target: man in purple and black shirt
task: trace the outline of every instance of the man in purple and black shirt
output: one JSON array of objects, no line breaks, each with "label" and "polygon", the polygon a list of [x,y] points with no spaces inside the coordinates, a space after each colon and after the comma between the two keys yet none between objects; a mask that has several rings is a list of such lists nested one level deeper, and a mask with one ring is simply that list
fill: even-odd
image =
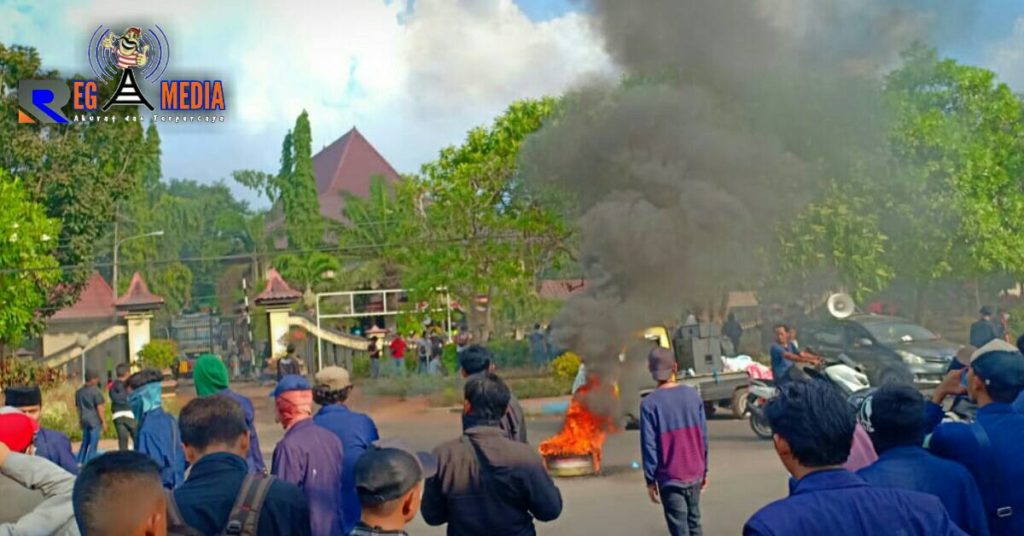
[{"label": "man in purple and black shirt", "polygon": [[703,401],[695,389],[676,382],[677,364],[671,350],[658,347],[649,354],[649,370],[659,387],[644,398],[641,404],[641,444],[644,473],[651,501],[662,504],[671,536],[698,536],[702,534],[699,500],[707,479],[707,429]]}]

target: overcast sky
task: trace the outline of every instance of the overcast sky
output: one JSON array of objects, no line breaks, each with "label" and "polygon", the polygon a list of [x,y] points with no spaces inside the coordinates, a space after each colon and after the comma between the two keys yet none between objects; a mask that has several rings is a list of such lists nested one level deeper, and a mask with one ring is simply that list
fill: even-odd
[{"label": "overcast sky", "polygon": [[[173,49],[169,74],[199,74],[223,78],[231,114],[225,124],[196,126],[162,125],[164,176],[210,181],[225,178],[241,198],[256,202],[256,198],[229,180],[231,170],[247,168],[276,171],[282,137],[303,107],[310,112],[315,152],[355,125],[400,172],[415,172],[443,146],[459,142],[469,128],[489,121],[515,99],[560,93],[584,76],[618,74],[592,27],[582,0],[345,0],[327,1],[179,0],[163,3],[105,0],[0,0],[0,42],[32,45],[40,51],[46,65],[66,73],[89,73],[85,50],[96,26],[161,25]],[[1018,90],[1024,90],[1024,2],[1017,0],[984,0],[971,37],[952,44],[943,52],[995,69]]]}]

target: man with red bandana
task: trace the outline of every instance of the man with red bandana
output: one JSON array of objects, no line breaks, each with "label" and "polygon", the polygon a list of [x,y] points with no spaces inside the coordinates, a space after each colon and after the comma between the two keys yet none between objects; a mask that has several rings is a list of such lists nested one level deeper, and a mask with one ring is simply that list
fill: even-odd
[{"label": "man with red bandana", "polygon": [[313,406],[313,391],[305,377],[297,375],[286,375],[278,383],[273,393],[278,420],[286,431],[285,435],[273,450],[272,475],[301,488],[310,504],[311,535],[316,536],[329,536],[340,534],[343,523],[342,486],[343,446],[339,438],[332,432],[315,424],[312,418]]}]

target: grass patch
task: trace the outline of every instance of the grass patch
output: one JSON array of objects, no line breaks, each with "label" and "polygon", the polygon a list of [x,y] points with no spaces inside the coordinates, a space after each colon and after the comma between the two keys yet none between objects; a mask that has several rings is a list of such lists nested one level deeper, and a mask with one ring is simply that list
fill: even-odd
[{"label": "grass patch", "polygon": [[[75,404],[75,393],[78,386],[67,383],[43,392],[43,405],[40,426],[64,433],[72,442],[81,441],[82,435],[77,410]],[[105,415],[107,427],[101,434],[101,439],[117,439],[116,430],[112,423],[112,416],[111,405],[108,397],[104,404]],[[163,409],[176,418],[180,412],[182,403],[175,397],[163,397],[162,401]]]},{"label": "grass patch", "polygon": [[[400,378],[384,378],[376,380],[369,380],[361,384],[360,388],[368,395],[406,398],[426,395],[429,405],[436,407],[458,406],[462,403],[464,380],[460,377],[407,376]],[[510,377],[502,374],[515,397],[522,399],[556,397],[570,394],[572,383],[546,376],[533,376],[517,375]]]}]

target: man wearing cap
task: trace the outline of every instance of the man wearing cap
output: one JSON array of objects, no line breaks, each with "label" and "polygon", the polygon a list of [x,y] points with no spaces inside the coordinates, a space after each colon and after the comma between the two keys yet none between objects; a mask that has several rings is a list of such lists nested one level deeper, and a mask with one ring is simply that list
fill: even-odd
[{"label": "man wearing cap", "polygon": [[[470,345],[457,355],[462,377],[467,378],[480,374],[493,373],[496,369],[491,352],[481,345]],[[523,443],[528,443],[526,426],[524,413],[520,404],[514,394],[510,394],[510,399],[507,412],[500,420],[500,428],[505,431],[509,439]],[[463,428],[466,429],[473,426],[472,418],[463,415]]]},{"label": "man wearing cap", "polygon": [[355,488],[354,474],[356,463],[371,444],[379,439],[378,431],[373,421],[367,415],[350,410],[345,404],[353,389],[348,371],[342,367],[330,366],[319,371],[315,376],[313,400],[322,407],[313,419],[316,424],[336,435],[342,443],[344,454],[342,473],[343,534],[348,534],[360,518],[360,502]]},{"label": "man wearing cap", "polygon": [[362,508],[360,520],[349,534],[353,536],[406,536],[405,526],[414,519],[421,506],[423,480],[435,475],[438,461],[429,454],[421,452],[414,453],[400,444],[381,442],[367,450],[355,466],[355,485]]},{"label": "man wearing cap", "polygon": [[979,310],[980,318],[970,326],[970,345],[979,348],[983,346],[991,340],[998,338],[996,326],[992,318],[993,312],[992,308],[986,305]]},{"label": "man wearing cap", "polygon": [[425,521],[432,526],[447,524],[447,535],[452,536],[473,536],[487,534],[530,536],[535,534],[534,519],[545,522],[557,519],[562,512],[562,498],[535,448],[509,439],[499,426],[500,418],[506,414],[510,395],[507,385],[493,373],[476,374],[467,380],[464,390],[464,431],[461,437],[438,446],[433,452],[438,460],[438,473],[426,481],[421,512]]},{"label": "man wearing cap", "polygon": [[703,402],[695,388],[677,383],[676,376],[678,365],[672,352],[666,348],[656,347],[648,356],[649,371],[659,386],[642,400],[640,414],[641,446],[644,474],[650,499],[655,504],[662,504],[671,536],[699,536],[702,530],[699,503],[701,493],[706,483],[708,446],[706,421]]},{"label": "man wearing cap", "polygon": [[910,385],[890,384],[882,386],[866,397],[858,413],[858,420],[869,433],[873,444],[881,458],[856,474],[873,486],[897,488],[923,492],[938,497],[954,522],[964,531],[975,536],[989,535],[987,519],[979,490],[973,476],[960,464],[937,457],[923,448],[925,433],[924,415],[926,403],[919,391]]},{"label": "man wearing cap", "polygon": [[129,376],[128,383],[130,391],[128,401],[138,424],[136,451],[145,454],[155,461],[160,468],[162,482],[165,488],[173,489],[183,482],[186,463],[184,452],[182,448],[177,422],[174,417],[163,410],[161,400],[163,375],[160,371],[153,369],[145,369]]},{"label": "man wearing cap", "polygon": [[239,404],[244,411],[249,432],[249,448],[246,459],[251,474],[266,474],[266,469],[255,425],[255,412],[252,402],[246,397],[230,389],[228,371],[224,363],[218,356],[211,354],[204,354],[197,359],[193,370],[193,374],[197,395],[201,397],[219,394],[230,398]]},{"label": "man wearing cap", "polygon": [[311,531],[313,536],[333,536],[341,533],[343,505],[341,499],[343,462],[344,458],[342,441],[331,432],[316,424],[312,418],[313,395],[311,387],[304,376],[289,375],[282,378],[271,395],[275,400],[278,420],[286,431],[284,436],[274,449],[272,463],[272,474],[280,479],[295,484],[303,491],[309,502]]},{"label": "man wearing cap", "polygon": [[286,355],[281,358],[277,364],[277,380],[280,381],[284,377],[288,375],[301,375],[301,367],[298,356],[296,356],[296,349],[294,344],[289,343],[286,348]]},{"label": "man wearing cap", "polygon": [[964,392],[960,371],[951,371],[933,394],[932,403],[928,405],[928,428],[935,427],[928,445],[931,451],[939,456],[961,463],[970,471],[978,484],[984,503],[990,531],[993,536],[1024,535],[1024,487],[1019,486],[1024,480],[1024,464],[1020,460],[1020,450],[1024,442],[1024,415],[1014,410],[1011,405],[1024,389],[1024,357],[1014,346],[995,338],[977,350],[971,357],[967,372],[967,393],[978,408],[975,423],[941,423],[943,412],[942,404],[946,397]]},{"label": "man wearing cap", "polygon": [[[40,427],[34,437],[34,454],[38,456],[49,460],[74,475],[78,473],[79,467],[71,448],[70,442],[66,435],[58,431]],[[42,399],[41,391],[37,385],[28,386],[9,386],[4,390],[5,398],[5,405],[17,409],[34,420],[38,423],[41,416]]]},{"label": "man wearing cap", "polygon": [[0,536],[13,536],[29,534],[53,534],[63,536],[77,536],[78,532],[74,522],[72,502],[72,494],[75,477],[44,458],[26,455],[38,426],[35,420],[19,412],[0,413],[0,498]]}]

